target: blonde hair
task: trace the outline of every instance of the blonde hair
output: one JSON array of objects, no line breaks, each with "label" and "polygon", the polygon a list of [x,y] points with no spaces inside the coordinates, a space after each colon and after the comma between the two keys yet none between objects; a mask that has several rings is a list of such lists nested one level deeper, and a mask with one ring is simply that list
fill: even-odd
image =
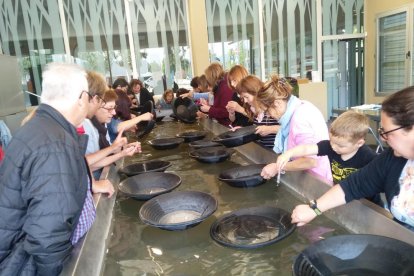
[{"label": "blonde hair", "polygon": [[274,105],[275,100],[284,100],[287,102],[292,94],[292,87],[289,83],[285,78],[281,78],[277,75],[272,75],[268,81],[264,84],[262,89],[258,93],[256,98],[257,100],[257,104],[262,108],[266,109]]},{"label": "blonde hair", "polygon": [[217,85],[220,80],[224,77],[225,72],[221,64],[217,62],[212,62],[205,70],[205,75],[208,85],[213,88],[213,87]]},{"label": "blonde hair", "polygon": [[108,89],[105,79],[102,75],[96,72],[92,71],[87,71],[88,91],[91,96],[99,95],[97,96],[102,97],[107,89]]},{"label": "blonde hair", "polygon": [[237,87],[233,87],[231,83],[232,80],[236,81],[238,83],[249,74],[248,73],[247,69],[244,66],[240,65],[235,65],[229,70],[227,78],[229,88],[235,89]]},{"label": "blonde hair", "polygon": [[332,136],[350,139],[353,143],[361,139],[364,139],[369,130],[369,119],[363,114],[357,112],[353,110],[350,110],[343,113],[335,119],[331,125],[330,129],[330,133]]}]

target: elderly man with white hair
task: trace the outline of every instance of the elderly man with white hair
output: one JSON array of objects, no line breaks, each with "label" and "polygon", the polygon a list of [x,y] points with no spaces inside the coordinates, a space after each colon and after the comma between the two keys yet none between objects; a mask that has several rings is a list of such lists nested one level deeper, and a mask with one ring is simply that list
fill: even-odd
[{"label": "elderly man with white hair", "polygon": [[32,118],[16,132],[5,152],[5,156],[0,169],[0,275],[59,275],[64,262],[70,255],[72,248],[71,238],[80,230],[76,230],[84,206],[90,193],[87,168],[84,156],[87,143],[87,135],[77,135],[76,127],[80,125],[87,115],[89,102],[95,97],[89,93],[86,72],[75,64],[51,63],[43,73],[41,103]]}]

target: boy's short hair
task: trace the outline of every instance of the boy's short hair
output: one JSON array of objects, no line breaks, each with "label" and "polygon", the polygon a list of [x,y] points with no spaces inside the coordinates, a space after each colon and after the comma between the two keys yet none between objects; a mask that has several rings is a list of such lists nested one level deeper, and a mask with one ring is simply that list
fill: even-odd
[{"label": "boy's short hair", "polygon": [[331,135],[336,137],[347,138],[354,142],[360,139],[364,139],[369,130],[370,125],[369,124],[369,119],[363,114],[357,112],[353,110],[350,110],[343,113],[336,119],[332,123],[329,131]]}]

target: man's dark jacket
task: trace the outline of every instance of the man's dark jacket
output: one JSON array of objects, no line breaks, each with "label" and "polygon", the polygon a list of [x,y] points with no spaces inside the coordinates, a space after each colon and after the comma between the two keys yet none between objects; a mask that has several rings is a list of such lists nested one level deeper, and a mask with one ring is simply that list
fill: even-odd
[{"label": "man's dark jacket", "polygon": [[84,157],[87,140],[87,136],[78,136],[75,127],[68,122],[60,113],[48,105],[42,104],[38,108],[34,117],[18,130],[6,149],[5,156],[0,169],[0,275],[58,275],[64,262],[70,254],[72,249],[70,238],[75,228],[86,197],[87,189],[87,172]]},{"label": "man's dark jacket", "polygon": [[141,88],[139,95],[139,105],[142,106],[147,102],[150,101],[152,101],[154,105],[155,104],[153,96],[151,94],[146,88],[142,87]]}]

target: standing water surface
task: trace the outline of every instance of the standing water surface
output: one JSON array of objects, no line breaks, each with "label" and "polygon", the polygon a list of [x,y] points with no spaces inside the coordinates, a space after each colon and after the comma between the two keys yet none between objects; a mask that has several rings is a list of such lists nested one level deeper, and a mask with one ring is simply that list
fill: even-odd
[{"label": "standing water surface", "polygon": [[[210,193],[218,200],[218,209],[214,214],[201,223],[190,229],[179,231],[169,231],[146,225],[139,219],[139,210],[145,201],[139,201],[118,193],[114,212],[113,231],[106,257],[103,275],[111,276],[116,275],[292,275],[292,265],[296,256],[311,243],[330,236],[348,234],[347,230],[323,216],[307,225],[298,228],[288,237],[276,243],[256,249],[238,249],[221,246],[210,238],[210,227],[216,219],[228,213],[239,209],[266,205],[284,209],[289,212],[298,204],[303,203],[282,183],[278,187],[275,180],[270,180],[259,186],[248,188],[236,188],[218,180],[217,176],[223,170],[253,163],[236,151],[229,160],[220,163],[206,164],[189,157],[190,147],[185,142],[175,149],[161,150],[154,150],[146,141],[157,138],[174,137],[178,133],[190,130],[203,130],[197,123],[190,125],[175,121],[169,121],[158,124],[151,134],[141,141],[143,152],[125,160],[125,165],[146,160],[159,159],[172,162],[172,166],[166,170],[181,176],[182,182],[176,191],[194,190]],[[214,138],[211,132],[206,138]]]}]

